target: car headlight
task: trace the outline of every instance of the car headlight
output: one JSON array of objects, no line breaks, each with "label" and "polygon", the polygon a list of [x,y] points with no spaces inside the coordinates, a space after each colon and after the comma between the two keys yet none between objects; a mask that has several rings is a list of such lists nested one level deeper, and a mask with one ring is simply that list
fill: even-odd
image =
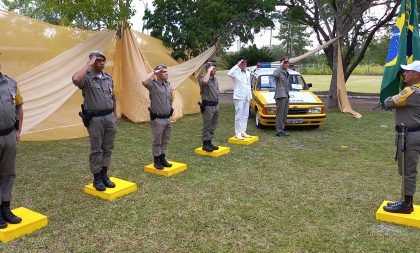
[{"label": "car headlight", "polygon": [[322,112],[322,107],[311,107],[313,108],[309,108],[308,111],[309,114],[321,114]]},{"label": "car headlight", "polygon": [[276,114],[277,110],[276,108],[267,108],[267,114]]}]

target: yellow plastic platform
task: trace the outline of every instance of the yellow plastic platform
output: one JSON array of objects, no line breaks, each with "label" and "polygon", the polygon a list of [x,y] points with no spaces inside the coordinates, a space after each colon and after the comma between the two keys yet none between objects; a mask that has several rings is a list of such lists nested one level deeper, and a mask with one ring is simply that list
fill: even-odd
[{"label": "yellow plastic platform", "polygon": [[228,141],[229,143],[243,145],[249,145],[253,143],[258,141],[259,139],[259,137],[257,136],[253,136],[250,138],[245,138],[242,140],[237,139],[234,135],[233,137],[229,138]]},{"label": "yellow plastic platform", "polygon": [[147,172],[154,174],[165,176],[169,177],[187,170],[187,164],[170,161],[168,161],[171,165],[172,163],[172,167],[164,167],[164,169],[163,170],[159,170],[155,168],[153,163],[148,165],[144,167],[144,171]]},{"label": "yellow plastic platform", "polygon": [[202,147],[196,148],[194,152],[197,154],[202,155],[208,156],[217,157],[227,154],[230,152],[230,147],[219,146],[219,149],[212,152],[208,152],[203,150]]},{"label": "yellow plastic platform", "polygon": [[407,214],[395,213],[386,212],[383,208],[389,201],[384,201],[377,211],[376,214],[376,219],[380,221],[390,222],[392,223],[409,226],[412,227],[420,228],[420,206],[416,205],[412,205],[414,206],[414,210],[411,214]]},{"label": "yellow plastic platform", "polygon": [[108,188],[107,187],[105,191],[98,191],[93,187],[93,183],[85,186],[84,191],[86,193],[103,199],[110,200],[114,200],[119,197],[123,196],[136,191],[137,189],[137,184],[127,181],[113,177],[110,177],[110,180],[115,183],[116,187],[114,188]]},{"label": "yellow plastic platform", "polygon": [[5,228],[0,230],[0,242],[7,242],[19,237],[37,230],[48,225],[48,221],[47,216],[40,214],[23,207],[19,207],[11,211],[17,216],[22,218],[22,222],[18,224],[10,224]]}]

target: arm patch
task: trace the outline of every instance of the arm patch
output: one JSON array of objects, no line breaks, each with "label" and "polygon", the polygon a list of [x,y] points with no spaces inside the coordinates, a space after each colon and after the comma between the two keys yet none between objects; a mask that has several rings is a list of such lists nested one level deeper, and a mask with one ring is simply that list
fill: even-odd
[{"label": "arm patch", "polygon": [[407,98],[414,93],[414,89],[413,89],[410,87],[406,87],[398,94],[392,97],[393,102],[395,103],[396,107],[406,106],[407,104]]}]

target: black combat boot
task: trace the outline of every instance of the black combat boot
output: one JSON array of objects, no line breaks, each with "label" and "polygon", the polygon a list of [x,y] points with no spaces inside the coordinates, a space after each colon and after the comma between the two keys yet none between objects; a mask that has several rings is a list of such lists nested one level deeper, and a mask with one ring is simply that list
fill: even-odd
[{"label": "black combat boot", "polygon": [[409,214],[414,211],[413,204],[413,196],[411,195],[404,195],[404,201],[398,201],[393,203],[387,204],[387,205],[383,207],[385,211],[395,213],[400,213]]},{"label": "black combat boot", "polygon": [[202,150],[203,150],[207,152],[213,152],[214,150],[210,145],[210,141],[203,141],[203,145]]},{"label": "black combat boot", "polygon": [[220,148],[218,146],[214,145],[213,146],[212,140],[209,140],[209,145],[213,150],[217,150]]},{"label": "black combat boot", "polygon": [[164,167],[161,162],[160,156],[154,156],[154,167],[159,170],[165,169],[164,168]]},{"label": "black combat boot", "polygon": [[103,167],[102,171],[101,172],[102,178],[104,185],[108,188],[115,188],[116,184],[111,181],[110,180],[107,174],[108,169],[107,167]]},{"label": "black combat boot", "polygon": [[3,229],[7,227],[7,223],[6,222],[3,218],[4,217],[0,216],[0,229]]},{"label": "black combat boot", "polygon": [[166,156],[165,154],[161,154],[160,157],[161,164],[165,167],[172,167],[172,163],[171,165],[166,159],[165,156]]},{"label": "black combat boot", "polygon": [[94,188],[98,191],[104,191],[106,190],[106,186],[104,184],[102,177],[102,173],[100,172],[92,174],[94,175],[94,179],[93,184]]},{"label": "black combat boot", "polygon": [[11,212],[10,207],[10,202],[8,201],[3,201],[1,205],[1,215],[4,220],[5,221],[12,224],[17,224],[21,222],[22,220],[22,219],[16,216]]}]

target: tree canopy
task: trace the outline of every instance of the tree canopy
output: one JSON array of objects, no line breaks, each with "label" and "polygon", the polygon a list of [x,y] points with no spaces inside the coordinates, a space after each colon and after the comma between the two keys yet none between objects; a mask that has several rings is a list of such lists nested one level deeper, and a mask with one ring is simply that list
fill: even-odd
[{"label": "tree canopy", "polygon": [[[278,5],[286,7],[282,14],[286,19],[300,23],[311,28],[316,35],[318,42],[322,44],[333,38],[340,37],[340,41],[343,52],[343,67],[346,81],[358,64],[362,61],[369,46],[373,39],[376,32],[393,18],[397,13],[400,0],[336,0],[332,1],[326,0],[311,0],[307,1],[295,0],[280,0]],[[330,87],[330,96],[329,107],[333,108],[338,106],[336,91],[337,46],[332,45],[324,49],[328,64],[333,71],[333,75]],[[374,13],[371,8],[380,6],[380,13]]]},{"label": "tree canopy", "polygon": [[311,45],[311,41],[309,40],[310,34],[306,26],[298,22],[286,20],[281,20],[280,23],[279,32],[277,36],[274,36],[280,40],[280,44],[285,48],[288,56],[293,57],[298,56],[303,54],[307,51],[306,48]]},{"label": "tree canopy", "polygon": [[196,56],[219,40],[221,48],[229,46],[238,38],[243,42],[254,41],[254,34],[259,32],[262,28],[273,27],[272,15],[275,10],[276,0],[243,0],[239,1],[221,0],[198,0],[194,1],[184,0],[153,0],[154,11],[146,10],[144,17],[146,22],[145,27],[151,30],[151,35],[160,39],[168,46],[174,49],[172,57],[186,59]]},{"label": "tree canopy", "polygon": [[71,26],[84,29],[99,30],[103,28],[114,29],[118,27],[120,21],[125,22],[130,19],[133,14],[134,16],[134,11],[131,7],[132,0],[84,0],[82,1],[76,0],[3,0],[4,3],[10,11],[17,11],[20,15],[24,15],[36,19],[56,25]]}]

